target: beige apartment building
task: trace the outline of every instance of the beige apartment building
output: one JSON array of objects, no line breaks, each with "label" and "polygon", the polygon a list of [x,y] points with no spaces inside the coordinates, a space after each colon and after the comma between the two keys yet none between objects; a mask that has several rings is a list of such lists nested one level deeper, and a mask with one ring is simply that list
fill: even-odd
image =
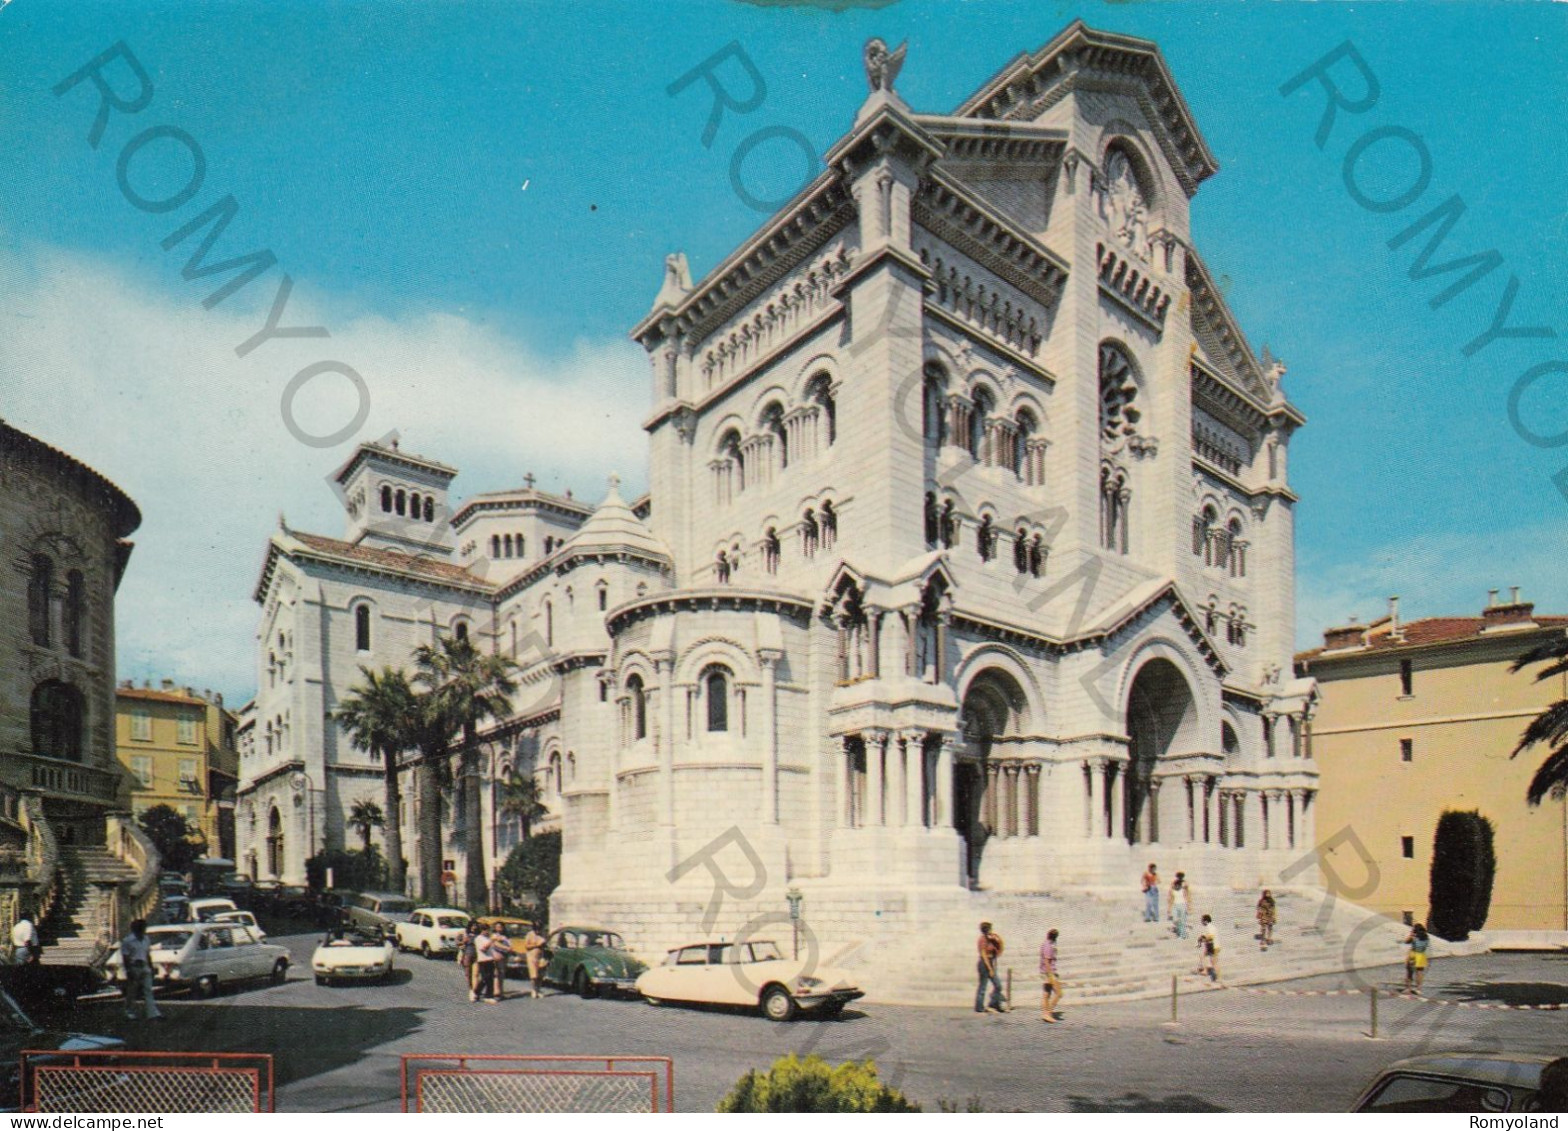
[{"label": "beige apartment building", "polygon": [[234,851],[233,805],[238,766],[236,717],[222,705],[222,695],[179,687],[165,679],[159,688],[137,687],[127,681],[117,689],[116,743],[119,760],[131,776],[133,810],[137,814],[162,803],[171,806],[200,832],[205,842],[205,855],[232,859]]},{"label": "beige apartment building", "polygon": [[1422,921],[1426,918],[1434,832],[1444,810],[1477,810],[1495,824],[1496,876],[1486,930],[1568,930],[1568,811],[1560,800],[1528,806],[1525,790],[1546,750],[1509,757],[1526,725],[1546,704],[1568,696],[1564,676],[1537,683],[1534,668],[1515,674],[1508,669],[1520,655],[1564,631],[1568,616],[1537,616],[1516,590],[1508,601],[1499,603],[1495,589],[1479,616],[1434,617],[1401,624],[1393,598],[1389,615],[1366,625],[1351,624],[1324,632],[1324,646],[1297,656],[1297,673],[1317,679],[1321,700],[1312,722],[1310,748],[1320,776],[1318,839],[1325,850],[1325,871],[1337,874],[1340,893],[1379,913]]}]

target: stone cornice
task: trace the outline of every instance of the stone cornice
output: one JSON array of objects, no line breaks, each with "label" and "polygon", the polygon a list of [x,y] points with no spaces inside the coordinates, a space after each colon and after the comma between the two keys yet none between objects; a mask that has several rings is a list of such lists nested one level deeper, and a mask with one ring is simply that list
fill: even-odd
[{"label": "stone cornice", "polygon": [[677,612],[704,611],[766,612],[788,616],[800,622],[808,622],[812,615],[814,603],[810,600],[779,592],[718,587],[682,590],[637,599],[609,611],[605,617],[606,630],[613,639],[631,625],[649,617]]},{"label": "stone cornice", "polygon": [[761,295],[851,221],[855,205],[835,170],[824,171],[773,219],[723,261],[673,307],[665,305],[656,308],[632,329],[632,337],[648,347],[677,332],[688,338],[688,346],[698,342]]},{"label": "stone cornice", "polygon": [[470,499],[461,505],[451,520],[452,529],[459,534],[473,517],[483,512],[496,511],[541,511],[580,521],[590,516],[594,507],[576,500],[525,488],[506,498],[491,497]]},{"label": "stone cornice", "polygon": [[1053,166],[1060,161],[1069,140],[1069,131],[1064,128],[1041,126],[1035,124],[938,115],[916,114],[915,120],[946,147],[942,163],[1000,162],[1012,167],[1027,164]]},{"label": "stone cornice", "polygon": [[1017,228],[1017,226],[938,169],[924,180],[914,202],[914,221],[1045,307],[1055,304],[1068,273],[1068,262]]},{"label": "stone cornice", "polygon": [[448,482],[458,474],[457,469],[428,458],[371,443],[362,443],[334,475],[334,482],[343,483],[366,459],[375,458],[396,465],[405,470],[420,472],[442,482]]}]

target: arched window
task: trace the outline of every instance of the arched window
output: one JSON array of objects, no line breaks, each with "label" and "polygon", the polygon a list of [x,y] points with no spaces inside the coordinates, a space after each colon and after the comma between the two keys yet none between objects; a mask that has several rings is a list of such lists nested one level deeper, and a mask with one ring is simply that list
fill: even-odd
[{"label": "arched window", "polygon": [[391,513],[393,506],[392,488],[388,485],[383,484],[380,489],[381,510],[385,513]]},{"label": "arched window", "polygon": [[824,500],[821,505],[820,515],[821,525],[821,543],[824,549],[833,547],[838,531],[838,517],[833,503],[829,500]]},{"label": "arched window", "polygon": [[67,650],[72,657],[82,658],[84,651],[84,629],[86,597],[84,576],[79,570],[73,570],[68,573],[64,612],[64,628]]},{"label": "arched window", "polygon": [[1015,571],[1021,574],[1029,572],[1029,548],[1026,527],[1020,526],[1016,530],[1013,547],[1013,555]]},{"label": "arched window", "polygon": [[1125,473],[1112,466],[1104,466],[1101,473],[1100,490],[1101,512],[1101,540],[1103,548],[1122,554],[1128,553],[1128,511],[1130,495]]},{"label": "arched window", "polygon": [[764,432],[773,435],[777,469],[783,470],[789,466],[789,456],[788,435],[784,423],[782,406],[775,401],[767,407],[762,414],[761,423]]},{"label": "arched window", "polygon": [[607,611],[608,592],[608,588],[605,583],[601,582],[596,586],[598,611]]},{"label": "arched window", "polygon": [[1037,485],[1034,464],[1036,459],[1029,449],[1030,442],[1038,434],[1039,426],[1033,413],[1025,408],[1018,411],[1015,417],[1015,435],[1013,440],[1012,463],[1012,470],[1027,485]]},{"label": "arched window", "polygon": [[1240,753],[1240,746],[1236,731],[1229,721],[1222,722],[1222,751],[1227,756],[1234,756]]},{"label": "arched window", "polygon": [[552,751],[549,756],[547,774],[550,786],[556,794],[560,794],[563,787],[562,764],[560,751]]},{"label": "arched window", "polygon": [[1243,528],[1240,518],[1232,518],[1227,529],[1227,551],[1229,574],[1234,577],[1246,577],[1246,543],[1242,540]]},{"label": "arched window", "polygon": [[410,515],[415,521],[419,520],[422,514],[421,499],[420,494],[416,492],[410,495]]},{"label": "arched window", "polygon": [[983,388],[977,388],[973,394],[967,441],[968,452],[978,461],[992,462],[986,444],[987,420],[994,411],[994,402],[989,392]]},{"label": "arched window", "polygon": [[521,558],[525,557],[525,541],[524,536],[520,533],[516,533],[513,538],[515,554],[516,558]]},{"label": "arched window", "polygon": [[1043,576],[1045,568],[1046,551],[1042,534],[1036,533],[1033,537],[1029,552],[1029,571],[1032,576],[1038,578]]},{"label": "arched window", "polygon": [[977,527],[976,544],[977,551],[982,561],[991,561],[995,555],[996,534],[991,516],[985,514]]},{"label": "arched window", "polygon": [[938,543],[940,536],[940,513],[934,492],[926,492],[924,503],[924,522],[925,540],[928,547],[935,547]]},{"label": "arched window", "polygon": [[50,606],[53,583],[53,562],[46,554],[34,554],[32,559],[28,590],[28,602],[30,631],[34,645],[47,648],[51,643]]},{"label": "arched window", "polygon": [[371,632],[371,611],[369,605],[361,604],[355,608],[355,618],[356,650],[362,652],[367,652],[371,650],[372,643]]},{"label": "arched window", "polygon": [[434,510],[432,497],[427,495],[423,501],[423,521],[430,522],[434,520]]},{"label": "arched window", "polygon": [[399,516],[404,516],[406,513],[406,496],[403,489],[398,489],[395,494],[394,499],[394,505],[395,513]]},{"label": "arched window", "polygon": [[633,674],[628,681],[627,688],[630,705],[632,737],[634,741],[647,738],[647,696],[641,676]]},{"label": "arched window", "polygon": [[922,409],[922,431],[927,444],[934,448],[940,448],[947,440],[947,380],[945,372],[941,366],[933,362],[926,365],[924,373]]},{"label": "arched window", "polygon": [[833,394],[831,380],[827,373],[816,375],[808,384],[805,393],[807,400],[818,405],[822,415],[822,420],[819,426],[826,440],[825,446],[830,446],[836,441],[836,405]]},{"label": "arched window", "polygon": [[1131,361],[1119,347],[1108,342],[1101,345],[1099,354],[1100,416],[1102,446],[1114,448],[1137,433],[1137,426],[1141,418],[1141,410],[1135,403],[1139,391]]},{"label": "arched window", "polygon": [[491,535],[491,559],[499,559],[501,556],[501,540],[499,535]]},{"label": "arched window", "polygon": [[803,514],[801,525],[801,532],[802,552],[805,557],[812,558],[820,545],[820,528],[814,510],[808,507]]},{"label": "arched window", "polygon": [[1193,526],[1192,553],[1205,557],[1205,564],[1212,564],[1213,549],[1212,544],[1217,513],[1213,505],[1205,505],[1199,515],[1194,517]]},{"label": "arched window", "polygon": [[765,571],[771,575],[776,574],[780,565],[781,553],[781,542],[774,527],[769,526],[763,540],[763,560]]},{"label": "arched window", "polygon": [[732,469],[732,485],[735,493],[744,492],[747,484],[747,468],[740,435],[737,430],[731,429],[721,438],[719,448],[721,456],[729,461]]},{"label": "arched window", "polygon": [[466,642],[469,638],[468,622],[464,620],[458,620],[454,627],[454,634],[457,640]]},{"label": "arched window", "polygon": [[730,579],[731,567],[727,553],[722,549],[717,552],[715,563],[715,576],[718,583],[727,584]]},{"label": "arched window", "polygon": [[545,633],[546,645],[552,648],[554,643],[553,636],[553,608],[551,602],[546,601],[543,606],[543,610],[545,625]]},{"label": "arched window", "polygon": [[960,520],[955,510],[955,501],[951,498],[947,498],[943,504],[940,517],[940,525],[941,541],[944,548],[951,549],[957,544],[960,527]]},{"label": "arched window", "polygon": [[35,687],[31,699],[31,732],[34,755],[78,762],[83,761],[84,699],[80,690],[69,684],[55,680],[46,680]]},{"label": "arched window", "polygon": [[705,670],[702,677],[703,692],[706,699],[706,707],[707,731],[711,733],[727,732],[729,728],[728,723],[728,696],[730,677],[728,670],[715,664]]}]

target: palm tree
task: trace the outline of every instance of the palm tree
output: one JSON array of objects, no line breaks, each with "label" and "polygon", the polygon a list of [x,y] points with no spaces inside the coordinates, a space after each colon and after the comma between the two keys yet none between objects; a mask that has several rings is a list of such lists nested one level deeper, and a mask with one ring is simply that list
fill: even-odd
[{"label": "palm tree", "polygon": [[437,645],[422,645],[415,651],[416,680],[432,700],[431,709],[447,740],[461,735],[461,763],[458,779],[465,815],[466,902],[473,907],[484,907],[488,901],[488,886],[484,875],[478,729],[488,719],[500,719],[510,711],[510,700],[517,687],[514,675],[517,665],[507,657],[481,653],[467,638],[443,637]]},{"label": "palm tree", "polygon": [[543,801],[543,792],[536,778],[530,775],[521,775],[514,771],[500,783],[495,805],[497,817],[517,817],[522,825],[522,838],[526,841],[532,834],[532,824],[550,815],[550,811]]},{"label": "palm tree", "polygon": [[[1568,795],[1568,699],[1559,699],[1549,705],[1528,724],[1511,756],[1516,756],[1535,744],[1547,745],[1550,751],[1535,773],[1527,788],[1527,800],[1531,806],[1538,805],[1548,795],[1559,801]],[[1546,663],[1546,667],[1536,673],[1535,680],[1539,682],[1568,673],[1568,636],[1560,635],[1525,653],[1509,669],[1513,673],[1535,663]]]},{"label": "palm tree", "polygon": [[359,799],[353,805],[346,825],[358,832],[362,843],[362,850],[368,861],[371,851],[371,833],[373,829],[383,827],[385,823],[381,807],[374,801],[367,799]]},{"label": "palm tree", "polygon": [[[406,881],[401,828],[400,755],[417,742],[418,703],[413,690],[403,672],[385,666],[379,674],[361,665],[363,681],[349,692],[334,713],[334,719],[344,726],[353,745],[380,760],[383,770],[384,796],[380,814],[387,846],[388,885],[395,891],[403,891]],[[368,846],[368,826],[362,833]]]}]

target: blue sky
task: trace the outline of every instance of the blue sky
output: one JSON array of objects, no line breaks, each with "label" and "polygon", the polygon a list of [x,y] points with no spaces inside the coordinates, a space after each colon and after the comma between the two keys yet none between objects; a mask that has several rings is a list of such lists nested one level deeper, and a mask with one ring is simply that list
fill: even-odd
[{"label": "blue sky", "polygon": [[[372,400],[362,438],[401,428],[405,445],[462,467],[460,493],[498,488],[534,469],[545,484],[596,498],[612,465],[637,487],[645,477],[637,425],[647,405],[646,364],[624,333],[648,309],[667,251],[683,248],[701,275],[763,219],[729,187],[735,148],[760,127],[789,126],[824,151],[846,128],[865,93],[859,49],[870,35],[910,42],[899,91],[916,110],[948,111],[1020,51],[1036,49],[1072,19],[1157,40],[1222,169],[1194,200],[1194,237],[1255,347],[1267,344],[1290,365],[1286,387],[1311,420],[1292,449],[1299,508],[1300,640],[1398,591],[1409,616],[1477,610],[1487,588],[1519,584],[1546,609],[1568,611],[1562,556],[1568,504],[1552,483],[1568,452],[1525,443],[1508,422],[1509,391],[1529,367],[1568,355],[1568,212],[1562,122],[1568,109],[1568,6],[1560,4],[1199,4],[899,3],[842,12],[762,3],[147,3],[12,1],[0,23],[0,414],[97,466],[131,491],[147,517],[120,600],[122,675],[174,678],[243,695],[251,688],[252,583],[278,510],[298,527],[335,532],[340,513],[323,480],[350,447],[306,448],[284,428],[278,400],[299,367],[332,356],[363,372]],[[232,349],[262,325],[280,269],[207,311],[212,282],[186,282],[158,241],[226,192],[240,203],[224,248],[270,248],[296,285],[287,317],[328,326],[332,341],[271,342],[241,360]],[[130,136],[151,125],[177,125],[200,143],[208,168],[190,206],[158,216],[133,209],[116,187],[116,161]],[[1431,185],[1408,209],[1376,215],[1350,199],[1341,162],[1356,137],[1384,125],[1407,128],[1431,154]],[[1390,251],[1388,239],[1455,192],[1468,207],[1440,256],[1496,248],[1505,264],[1438,311],[1426,304],[1452,277],[1409,279],[1416,243]],[[1377,106],[1339,121],[1323,151],[1312,140],[1324,99],[1316,88],[1282,98],[1280,84],[1349,39],[1381,82]],[[150,72],[155,97],[138,115],[113,115],[98,151],[86,143],[97,97],[86,84],[57,98],[52,86],[122,38]],[[761,107],[725,117],[709,149],[700,140],[711,103],[701,83],[671,97],[673,80],[731,42],[739,42],[767,81]],[[1565,340],[1499,341],[1466,359],[1460,349],[1490,322],[1509,274],[1521,280],[1511,322],[1559,325]],[[753,150],[744,177],[755,196],[782,197],[803,177],[802,155],[784,142]],[[330,432],[352,409],[346,384],[317,381],[294,403],[302,427]],[[1519,411],[1538,437],[1568,428],[1559,373],[1533,385]],[[132,185],[149,198],[175,189],[186,172],[171,150],[149,148],[132,168]],[[1395,142],[1367,152],[1359,184],[1370,193],[1396,191],[1408,173]]]}]

